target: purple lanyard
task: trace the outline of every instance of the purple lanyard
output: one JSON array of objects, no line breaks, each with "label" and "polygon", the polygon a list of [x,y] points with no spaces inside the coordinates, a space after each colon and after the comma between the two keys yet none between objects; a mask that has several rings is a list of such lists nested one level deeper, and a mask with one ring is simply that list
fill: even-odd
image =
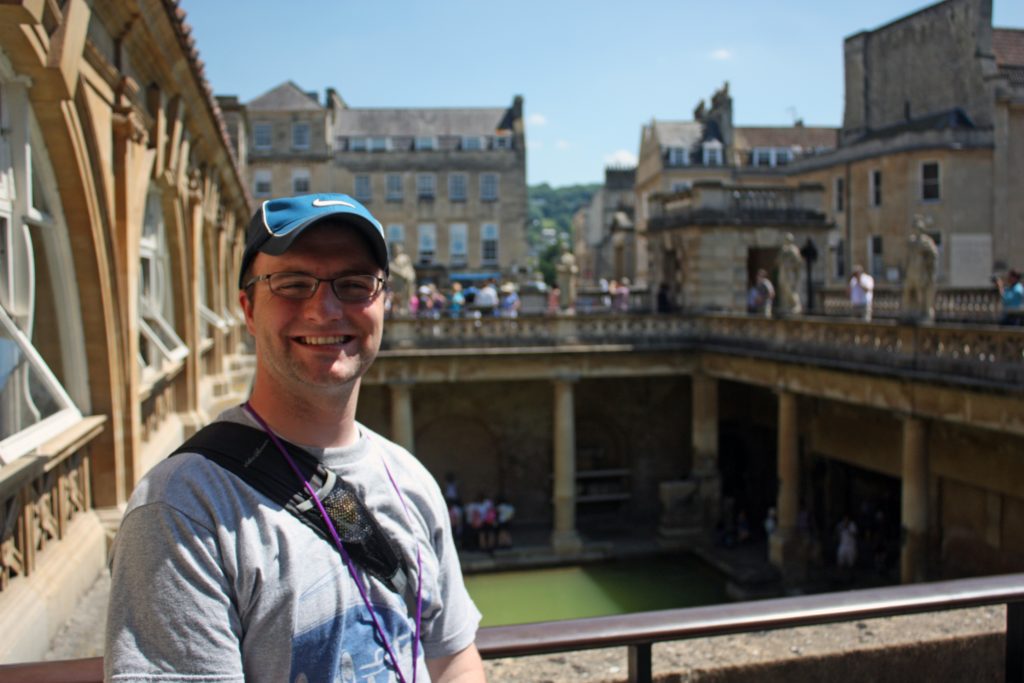
[{"label": "purple lanyard", "polygon": [[[339,536],[334,525],[309,481],[304,477],[292,458],[277,436],[247,400],[243,407],[265,431],[310,495],[324,521],[350,575],[354,582],[369,613],[375,629],[382,642],[385,649],[393,664],[400,682],[406,683],[406,679],[403,675],[396,655],[392,648],[369,599],[368,592]],[[416,663],[418,655],[421,629],[422,611],[422,566],[420,545],[416,542],[417,564],[417,581],[415,627],[412,649],[413,670],[412,683],[416,683],[417,675]],[[381,459],[389,479],[401,503],[411,532],[413,528],[411,516],[406,502],[382,454]]]}]

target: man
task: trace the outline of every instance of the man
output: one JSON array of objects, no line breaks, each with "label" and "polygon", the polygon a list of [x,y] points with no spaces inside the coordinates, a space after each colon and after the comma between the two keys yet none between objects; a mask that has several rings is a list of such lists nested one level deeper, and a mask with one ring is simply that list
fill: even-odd
[{"label": "man", "polygon": [[863,266],[854,264],[852,276],[847,289],[854,315],[870,322],[872,315],[874,280],[872,276],[864,272]]},{"label": "man", "polygon": [[[274,681],[484,681],[482,663],[473,641],[480,616],[464,588],[444,500],[434,479],[408,452],[355,422],[360,380],[377,355],[382,338],[388,255],[382,228],[363,206],[345,195],[322,194],[264,201],[249,225],[241,269],[239,300],[256,346],[256,370],[250,401],[223,413],[217,421],[250,427],[263,442],[245,461],[291,462],[287,442],[301,445],[338,484],[357,520],[370,530],[350,546],[350,527],[323,508],[337,490],[308,486],[324,519],[335,520],[345,542],[326,539],[295,513],[204,454],[184,451],[159,464],[141,481],[129,504],[114,546],[105,667],[107,680]],[[361,543],[371,550],[369,558],[393,558],[386,572],[356,555]],[[280,483],[301,492],[297,480]]]},{"label": "man", "polygon": [[1005,283],[999,277],[995,278],[995,283],[998,289],[1002,302],[1003,315],[1000,321],[1002,325],[1024,325],[1024,286],[1021,282],[1020,272],[1011,268],[1007,274],[1007,279]]}]

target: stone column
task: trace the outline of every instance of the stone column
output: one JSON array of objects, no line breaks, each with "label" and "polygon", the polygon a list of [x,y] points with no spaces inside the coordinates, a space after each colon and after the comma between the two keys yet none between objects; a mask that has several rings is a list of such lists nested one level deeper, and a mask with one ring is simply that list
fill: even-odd
[{"label": "stone column", "polygon": [[574,553],[580,550],[582,545],[575,527],[576,484],[575,443],[574,377],[562,377],[554,380],[554,470],[553,491],[554,525],[552,536],[552,545],[555,551],[562,554]]},{"label": "stone column", "polygon": [[908,583],[923,581],[926,577],[926,564],[928,509],[928,487],[929,477],[927,456],[925,423],[919,418],[908,415],[903,417],[902,456],[902,479],[901,512],[902,541],[900,563],[901,582]]},{"label": "stone column", "polygon": [[769,541],[770,561],[783,572],[783,578],[792,577],[797,567],[798,536],[797,521],[799,510],[799,484],[800,468],[798,446],[798,431],[796,395],[787,391],[778,391],[777,453],[777,475],[778,479],[777,510],[778,526]]},{"label": "stone column", "polygon": [[414,425],[411,393],[413,381],[394,381],[389,384],[391,396],[391,435],[393,441],[411,452],[414,452]]},{"label": "stone column", "polygon": [[702,521],[706,530],[713,530],[718,520],[721,489],[718,446],[719,438],[718,380],[697,371],[692,378],[692,477],[698,487],[698,495],[703,517]]}]

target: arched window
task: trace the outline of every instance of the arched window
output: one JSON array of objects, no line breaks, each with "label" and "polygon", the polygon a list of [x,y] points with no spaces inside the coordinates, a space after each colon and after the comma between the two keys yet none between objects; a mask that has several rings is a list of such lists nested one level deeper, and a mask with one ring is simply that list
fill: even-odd
[{"label": "arched window", "polygon": [[143,384],[148,384],[188,355],[188,348],[176,332],[173,324],[174,314],[173,292],[169,282],[171,264],[165,232],[161,193],[157,188],[151,188],[147,196],[140,247],[139,290],[139,361]]},{"label": "arched window", "polygon": [[12,78],[12,73],[6,63],[0,63],[0,467],[28,454],[82,418],[81,409],[89,401],[79,301],[67,232],[51,165],[28,102],[25,85]]}]

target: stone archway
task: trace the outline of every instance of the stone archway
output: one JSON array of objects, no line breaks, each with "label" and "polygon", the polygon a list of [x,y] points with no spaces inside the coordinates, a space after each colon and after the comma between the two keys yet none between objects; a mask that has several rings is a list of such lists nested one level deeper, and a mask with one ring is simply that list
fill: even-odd
[{"label": "stone archway", "polygon": [[443,487],[446,473],[452,472],[457,478],[461,497],[465,500],[473,499],[482,493],[494,497],[503,493],[504,481],[496,438],[484,422],[475,417],[464,415],[446,415],[431,421],[418,429],[415,435],[416,455]]}]

